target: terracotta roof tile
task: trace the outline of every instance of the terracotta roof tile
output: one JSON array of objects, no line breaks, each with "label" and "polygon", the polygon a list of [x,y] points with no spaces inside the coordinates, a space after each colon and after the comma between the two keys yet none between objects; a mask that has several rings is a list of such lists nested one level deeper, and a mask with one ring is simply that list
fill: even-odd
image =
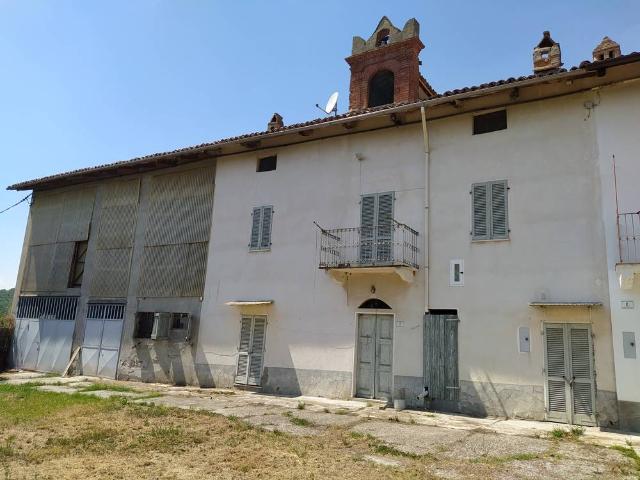
[{"label": "terracotta roof tile", "polygon": [[[404,102],[351,111],[339,115],[313,119],[308,121],[289,125],[269,131],[253,132],[169,151],[161,152],[112,163],[78,169],[18,183],[6,188],[12,190],[23,190],[45,185],[49,182],[90,172],[95,172],[115,170],[119,167],[140,164],[163,157],[192,152],[208,148],[255,138],[323,124],[339,120],[359,117],[366,114],[388,110],[414,103],[418,105],[423,103],[421,100],[417,102]],[[514,77],[447,91],[433,96],[430,100],[476,91],[480,91],[497,86],[509,84],[515,84],[519,82],[547,76],[551,77],[567,72],[566,68],[551,72],[543,72],[526,76]],[[579,66],[570,67],[570,71],[585,69],[592,70],[626,62],[640,60],[640,53],[635,52],[612,59],[607,59],[600,61],[582,61]]]}]

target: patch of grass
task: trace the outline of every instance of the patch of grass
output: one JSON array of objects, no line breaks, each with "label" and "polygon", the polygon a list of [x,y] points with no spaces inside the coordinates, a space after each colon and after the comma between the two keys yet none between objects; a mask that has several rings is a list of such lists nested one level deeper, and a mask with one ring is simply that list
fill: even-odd
[{"label": "patch of grass", "polygon": [[515,461],[530,461],[542,458],[541,454],[527,453],[518,453],[501,457],[485,456],[477,458],[472,460],[472,463],[493,464],[501,464],[510,462]]},{"label": "patch of grass", "polygon": [[0,427],[25,423],[40,420],[76,405],[95,406],[100,405],[101,399],[91,396],[76,393],[70,394],[40,391],[36,389],[34,384],[13,385],[0,384]]},{"label": "patch of grass", "polygon": [[610,448],[619,452],[626,457],[629,458],[635,462],[636,471],[640,474],[640,462],[640,457],[633,447],[627,446],[616,445],[611,447]]},{"label": "patch of grass", "polygon": [[62,451],[66,453],[79,449],[86,451],[102,451],[106,448],[112,448],[116,442],[117,431],[110,429],[96,429],[84,432],[78,435],[67,437],[51,437],[46,440],[45,445]]},{"label": "patch of grass", "polygon": [[415,459],[420,458],[420,456],[416,454],[402,451],[396,448],[382,443],[377,444],[372,446],[373,450],[378,454],[398,456],[410,458]]},{"label": "patch of grass", "polygon": [[92,385],[79,389],[80,392],[108,391],[120,392],[133,393],[142,393],[144,392],[126,386],[113,384],[103,383],[93,383]]},{"label": "patch of grass", "polygon": [[352,438],[356,439],[360,439],[365,438],[365,435],[361,433],[358,432],[350,431],[349,434]]},{"label": "patch of grass", "polygon": [[350,414],[350,411],[346,409],[342,408],[338,408],[334,413],[338,415],[346,415]]},{"label": "patch of grass", "polygon": [[299,401],[301,402],[298,402],[297,407],[298,410],[304,410],[306,407],[305,403],[303,401]]},{"label": "patch of grass", "polygon": [[552,430],[549,434],[552,438],[559,439],[570,439],[577,440],[583,435],[585,431],[584,427],[578,426],[574,426],[569,429],[566,429],[557,427]]},{"label": "patch of grass", "polygon": [[288,417],[291,423],[297,426],[310,427],[315,425],[314,423],[306,419],[294,416],[291,411],[288,411],[282,414],[287,417]]},{"label": "patch of grass", "polygon": [[13,447],[15,437],[11,436],[5,440],[4,444],[0,444],[0,462],[1,462],[14,456],[16,452]]}]

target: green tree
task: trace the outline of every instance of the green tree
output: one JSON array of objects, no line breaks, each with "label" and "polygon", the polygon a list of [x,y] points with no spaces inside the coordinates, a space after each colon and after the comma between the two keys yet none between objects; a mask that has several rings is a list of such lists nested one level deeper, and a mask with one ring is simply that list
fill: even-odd
[{"label": "green tree", "polygon": [[0,317],[2,317],[8,313],[9,313],[13,299],[14,291],[13,288],[8,290],[4,289],[0,289]]}]

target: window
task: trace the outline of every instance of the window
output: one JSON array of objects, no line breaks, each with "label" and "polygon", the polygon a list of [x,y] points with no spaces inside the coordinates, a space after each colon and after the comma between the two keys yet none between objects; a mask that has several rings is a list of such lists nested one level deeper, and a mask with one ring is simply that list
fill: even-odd
[{"label": "window", "polygon": [[73,288],[81,287],[83,278],[85,264],[88,245],[88,241],[80,241],[75,243],[74,252],[68,287]]},{"label": "window", "polygon": [[271,246],[271,232],[272,228],[273,206],[262,206],[253,209],[251,235],[249,246],[250,250],[269,250]]},{"label": "window", "polygon": [[394,102],[394,74],[390,71],[384,70],[375,74],[371,79],[369,83],[368,106],[372,107],[390,104]]},{"label": "window", "polygon": [[377,34],[375,46],[378,47],[383,46],[388,44],[389,40],[390,33],[389,29],[382,29]]},{"label": "window", "polygon": [[462,259],[456,259],[454,260],[450,260],[450,269],[449,286],[464,286],[464,263]]},{"label": "window", "polygon": [[508,222],[507,194],[508,188],[506,179],[505,180],[473,184],[471,193],[472,201],[472,236],[473,240],[507,239],[509,235]]},{"label": "window", "polygon": [[136,323],[135,327],[134,338],[145,339],[150,339],[152,334],[154,323],[154,312],[138,312],[136,316]]},{"label": "window", "polygon": [[275,156],[271,156],[258,159],[257,172],[263,172],[272,171],[276,170],[277,162],[277,156],[273,155]]},{"label": "window", "polygon": [[500,130],[507,129],[507,122],[506,109],[485,114],[473,116],[473,134],[475,135],[487,133]]},{"label": "window", "polygon": [[172,319],[171,330],[187,330],[189,327],[190,318],[190,314],[186,313],[173,313]]}]

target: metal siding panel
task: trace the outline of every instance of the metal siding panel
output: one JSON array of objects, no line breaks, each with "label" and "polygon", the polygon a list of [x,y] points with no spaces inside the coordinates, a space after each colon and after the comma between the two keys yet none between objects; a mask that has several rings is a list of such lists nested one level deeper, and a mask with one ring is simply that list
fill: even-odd
[{"label": "metal siding panel", "polygon": [[100,219],[97,234],[97,249],[125,248],[133,246],[137,218],[139,199],[139,179],[110,183],[104,186],[100,212]]},{"label": "metal siding panel", "polygon": [[174,297],[181,296],[182,288],[185,276],[185,267],[187,264],[189,245],[185,244],[179,244],[175,245],[169,245],[149,247],[144,248],[141,271],[141,281],[139,295],[146,297]]},{"label": "metal siding panel", "polygon": [[153,179],[149,204],[150,208],[145,237],[145,245],[161,245],[204,242],[209,240],[214,186],[214,168],[201,168],[185,172],[168,174],[157,176]]},{"label": "metal siding panel", "polygon": [[131,251],[130,247],[121,249],[97,250],[94,257],[94,266],[89,289],[90,295],[95,297],[118,298],[127,297],[130,275]]},{"label": "metal siding panel", "polygon": [[49,281],[53,263],[53,259],[55,252],[55,244],[44,244],[42,245],[33,245],[29,247],[24,275],[22,285],[22,291],[26,292],[49,291]]},{"label": "metal siding panel", "polygon": [[30,245],[38,245],[56,243],[64,209],[64,195],[61,193],[35,192],[33,198],[33,202],[30,209],[31,223]]},{"label": "metal siding panel", "polygon": [[69,285],[70,271],[73,261],[75,246],[74,242],[68,243],[59,243],[55,244],[52,263],[48,285],[48,290],[54,292],[65,292]]},{"label": "metal siding panel", "polygon": [[183,296],[189,296],[198,297],[203,295],[206,273],[206,267],[209,242],[202,243],[190,244],[188,248],[187,260],[181,294]]},{"label": "metal siding panel", "polygon": [[81,354],[81,358],[82,372],[83,375],[94,376],[98,376],[98,366],[100,353],[100,349],[97,347],[87,347],[83,346]]},{"label": "metal siding panel", "polygon": [[95,198],[95,188],[87,188],[85,189],[77,190],[66,192],[64,196],[63,212],[57,239],[58,242],[68,242],[83,241],[88,239]]},{"label": "metal siding panel", "polygon": [[40,371],[55,372],[62,372],[66,366],[70,358],[73,335],[75,327],[75,320],[42,319],[40,322],[40,346],[36,370]]}]

